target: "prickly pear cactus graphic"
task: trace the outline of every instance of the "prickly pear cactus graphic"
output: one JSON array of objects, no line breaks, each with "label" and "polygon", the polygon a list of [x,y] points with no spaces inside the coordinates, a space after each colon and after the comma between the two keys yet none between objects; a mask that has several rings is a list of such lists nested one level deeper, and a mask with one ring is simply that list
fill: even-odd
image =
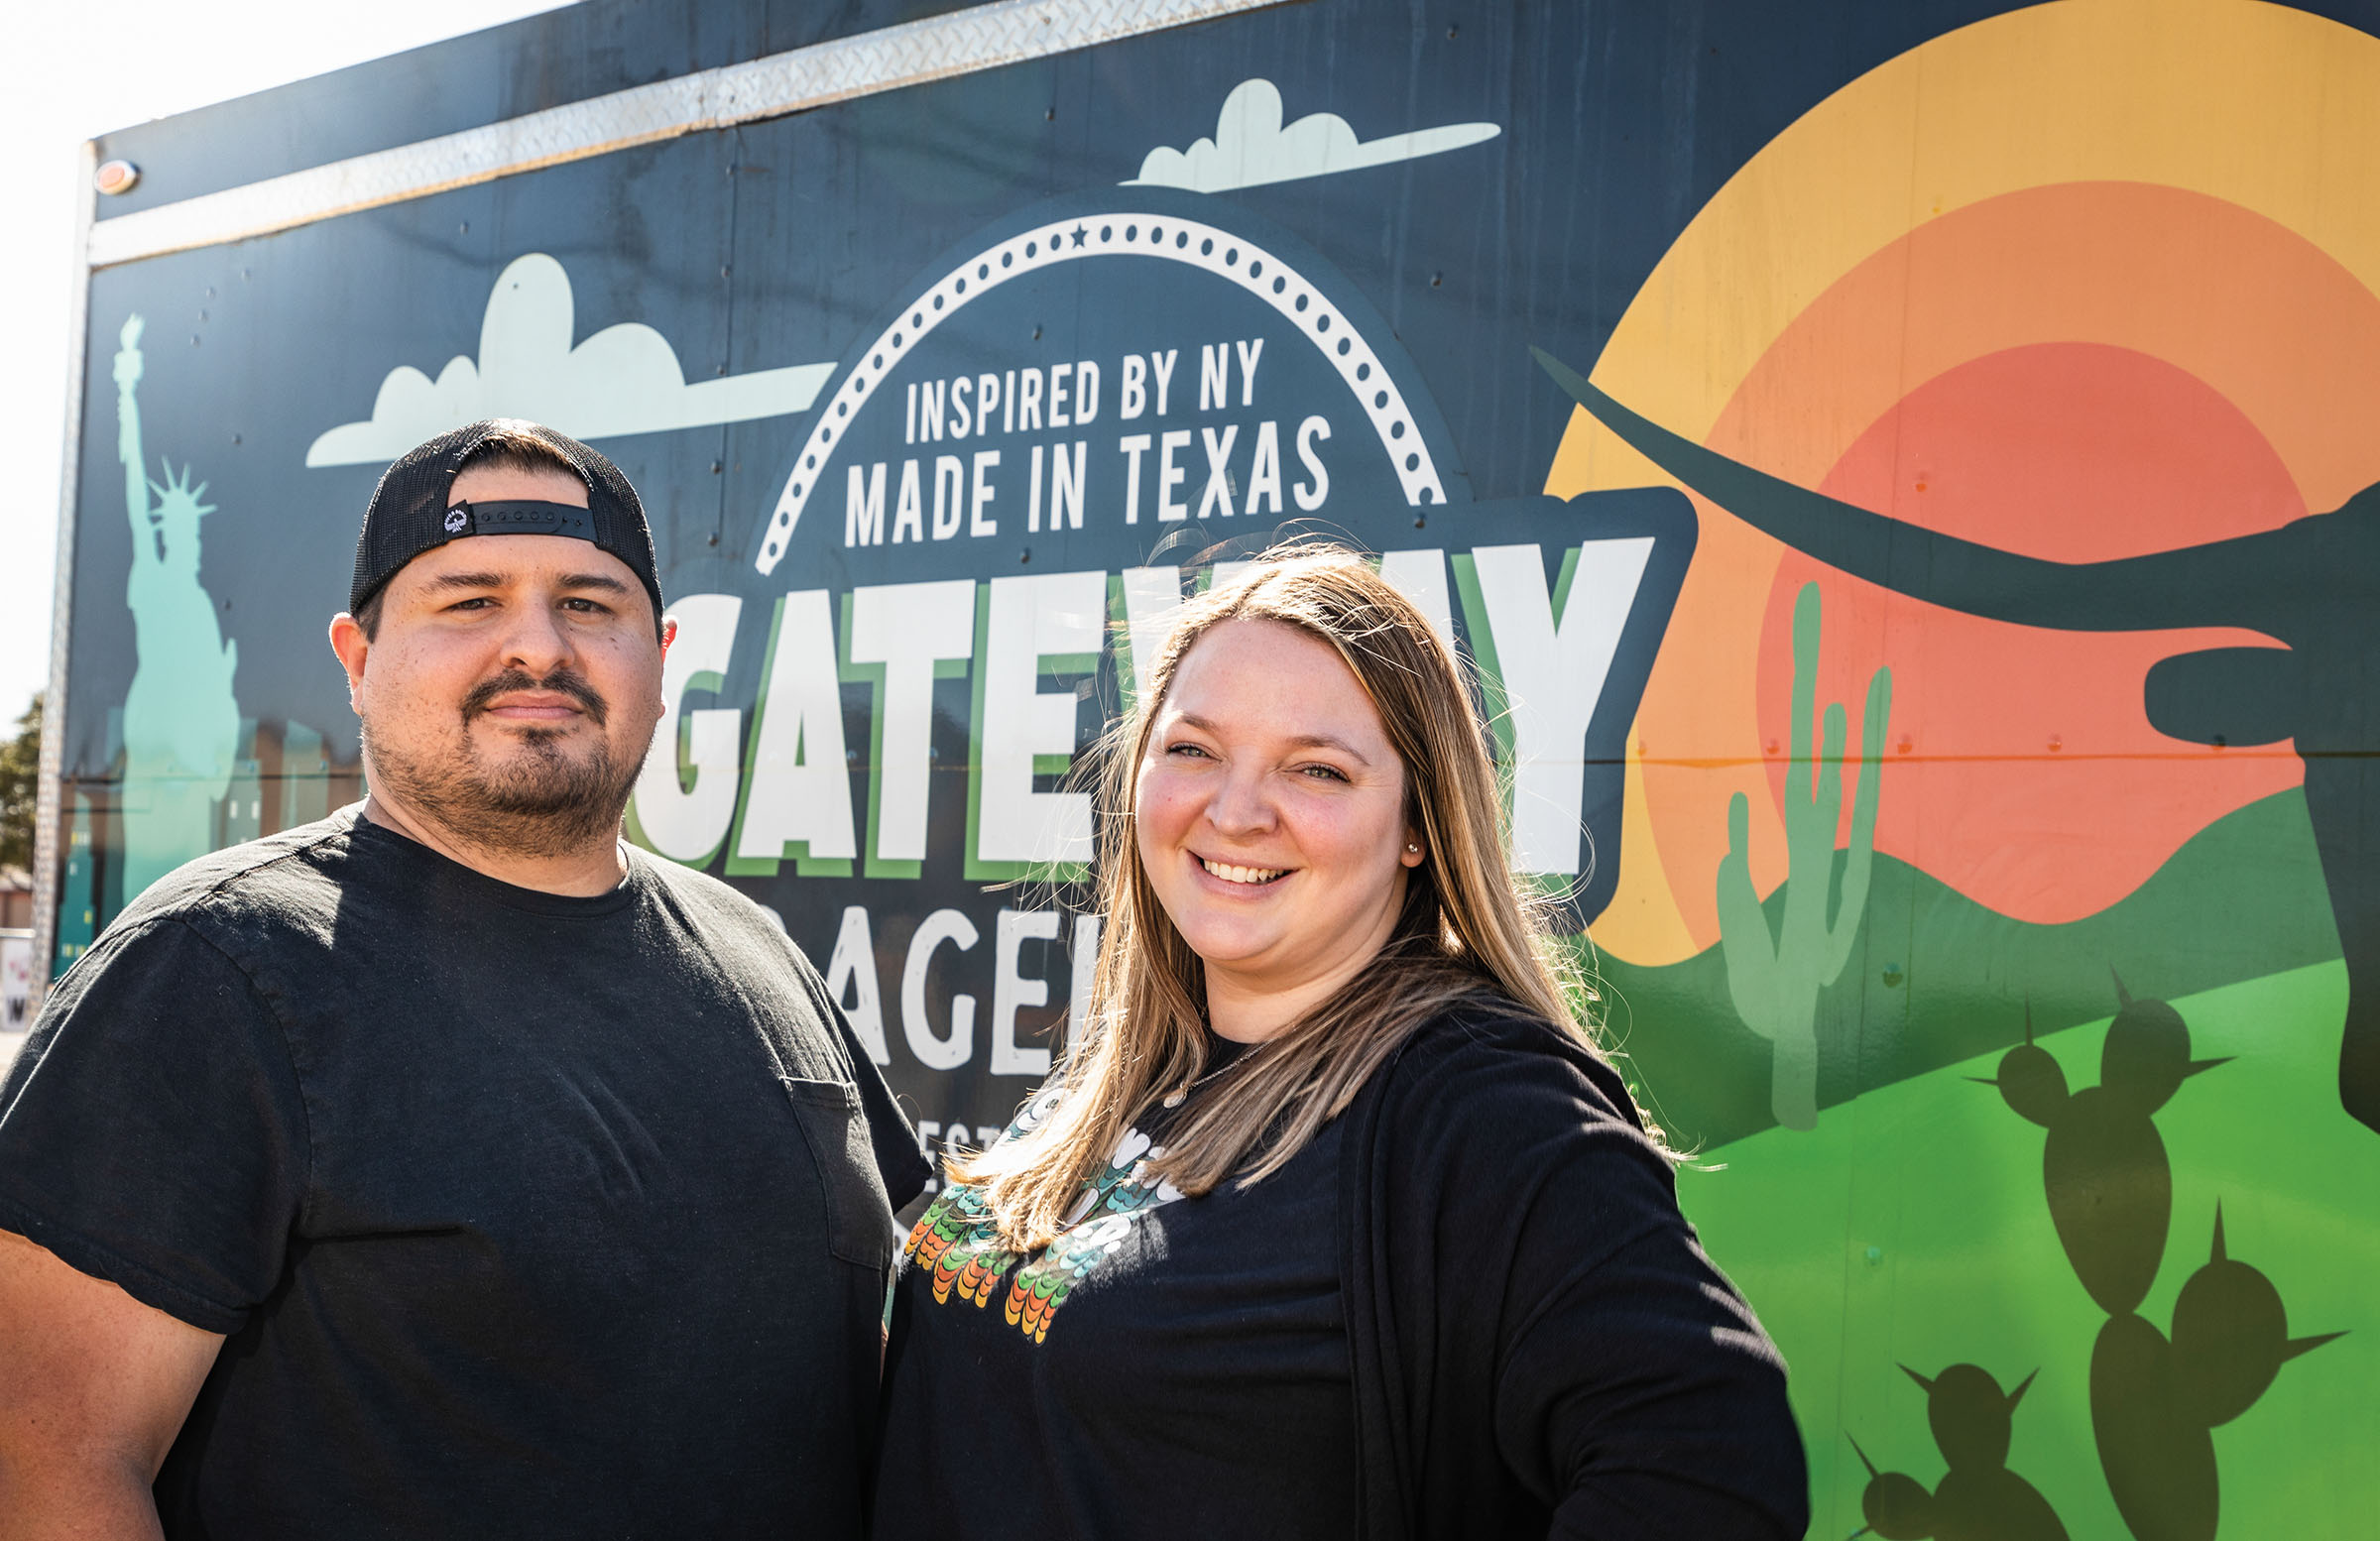
[{"label": "prickly pear cactus graphic", "polygon": [[1840,893],[1833,895],[1837,831],[1842,814],[1845,714],[1841,702],[1827,705],[1814,771],[1811,740],[1822,618],[1820,587],[1813,581],[1797,595],[1793,622],[1794,674],[1784,807],[1789,865],[1782,924],[1773,933],[1751,879],[1748,863],[1748,801],[1740,791],[1729,801],[1729,849],[1717,870],[1717,902],[1729,992],[1740,1019],[1773,1044],[1772,1111],[1780,1126],[1800,1130],[1815,1127],[1817,1115],[1816,1015],[1819,993],[1844,970],[1863,917],[1870,879],[1882,746],[1890,715],[1891,670],[1879,667],[1871,677],[1864,708],[1858,779]]},{"label": "prickly pear cactus graphic", "polygon": [[2051,1504],[2028,1481],[2007,1468],[2015,1410],[2035,1377],[2030,1373],[2013,1391],[2003,1392],[1995,1378],[1975,1364],[1956,1363],[1931,1379],[1904,1364],[1901,1369],[1927,1393],[1929,1426],[1949,1471],[1933,1490],[1902,1473],[1879,1473],[1855,1439],[1851,1443],[1870,1479],[1862,1497],[1864,1525],[1854,1536],[1871,1532],[1890,1541],[2066,1541],[2068,1533]]},{"label": "prickly pear cactus graphic", "polygon": [[2188,1025],[2167,1002],[2133,999],[2116,980],[2121,1008],[2102,1042],[2100,1085],[2070,1092],[2057,1060],[2033,1042],[2028,1010],[2026,1041],[2003,1056],[1994,1084],[2012,1111],[2047,1129],[2043,1175],[2052,1222],[2079,1280],[2108,1318],[2093,1344],[2088,1397],[2101,1468],[2118,1510],[2135,1541],[2212,1541],[2219,1514],[2219,1482],[2210,1430],[2246,1412],[2273,1382],[2282,1364],[2341,1334],[2292,1339],[2278,1291],[2257,1268],[2227,1255],[2219,1204],[2214,1215],[2209,1259],[2187,1280],[2174,1307],[2171,1339],[2137,1313],[2158,1273],[2171,1218],[2172,1178],[2166,1150],[2152,1120],[2187,1080],[2227,1061],[2192,1058]]},{"label": "prickly pear cactus graphic", "polygon": [[137,664],[123,709],[125,845],[123,894],[129,900],[162,875],[217,846],[217,808],[229,785],[239,742],[240,715],[232,684],[237,659],[236,643],[223,640],[214,602],[199,582],[200,519],[215,511],[202,502],[205,484],[191,485],[187,466],[178,474],[161,461],[163,483],[147,477],[137,391],[145,369],[139,342],[145,324],[137,313],[125,321],[113,367],[132,554],[126,597],[134,619]]}]

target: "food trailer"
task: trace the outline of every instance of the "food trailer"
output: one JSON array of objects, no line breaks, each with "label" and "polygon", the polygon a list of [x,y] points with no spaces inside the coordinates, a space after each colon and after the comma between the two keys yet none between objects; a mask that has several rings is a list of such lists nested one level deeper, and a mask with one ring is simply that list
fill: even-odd
[{"label": "food trailer", "polygon": [[1821,1536],[2367,1537],[2380,1510],[2380,5],[2366,0],[1850,0],[1606,4],[1495,0],[1006,0],[982,5],[589,0],[581,5],[107,137],[92,146],[30,954],[52,979],[153,879],[203,852],[315,819],[361,795],[357,727],[326,641],[374,478],[406,448],[473,417],[526,415],[597,444],[644,493],[678,633],[630,836],[766,903],[813,959],[933,1149],[989,1139],[1059,1059],[1100,933],[1087,762],[1183,599],[1289,535],[1361,546],[1476,664],[1511,801],[1513,866],[1558,903],[1615,1056],[1678,1149],[1682,1203],[1789,1358]]}]

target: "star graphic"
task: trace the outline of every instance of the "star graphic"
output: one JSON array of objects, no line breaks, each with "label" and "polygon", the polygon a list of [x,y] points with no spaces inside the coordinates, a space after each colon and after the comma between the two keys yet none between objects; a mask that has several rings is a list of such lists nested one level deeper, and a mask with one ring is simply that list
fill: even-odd
[{"label": "star graphic", "polygon": [[1079,223],[1071,233],[1074,246],[1078,248],[1083,247],[1087,240],[1087,229]]}]

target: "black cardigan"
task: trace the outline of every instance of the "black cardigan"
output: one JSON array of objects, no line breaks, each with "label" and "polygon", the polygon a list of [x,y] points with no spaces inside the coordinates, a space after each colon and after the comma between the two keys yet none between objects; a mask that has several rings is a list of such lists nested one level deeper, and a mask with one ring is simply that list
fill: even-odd
[{"label": "black cardigan", "polygon": [[1671,1169],[1644,1134],[1617,1074],[1546,1022],[1462,1009],[1424,1024],[1369,1081],[1349,1111],[1341,1157],[1340,1237],[1362,1467],[1360,1534],[1368,1541],[1439,1541],[1443,1538],[1802,1538],[1810,1520],[1803,1450],[1786,1398],[1784,1365],[1751,1311],[1705,1254],[1677,1207]]}]

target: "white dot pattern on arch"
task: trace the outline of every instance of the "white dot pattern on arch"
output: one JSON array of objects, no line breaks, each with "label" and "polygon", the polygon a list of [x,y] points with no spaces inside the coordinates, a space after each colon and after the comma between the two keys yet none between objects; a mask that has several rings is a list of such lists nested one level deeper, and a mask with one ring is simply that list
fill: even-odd
[{"label": "white dot pattern on arch", "polygon": [[1332,364],[1372,426],[1410,505],[1443,504],[1445,496],[1438,472],[1396,385],[1358,331],[1319,290],[1266,250],[1219,228],[1201,222],[1136,211],[1083,216],[1012,236],[954,268],[911,303],[878,338],[844,380],[812,428],[779,496],[754,567],[769,575],[781,559],[838,433],[909,350],[968,302],[1011,279],[1057,264],[1091,257],[1132,255],[1181,262],[1236,283],[1284,317]]}]

